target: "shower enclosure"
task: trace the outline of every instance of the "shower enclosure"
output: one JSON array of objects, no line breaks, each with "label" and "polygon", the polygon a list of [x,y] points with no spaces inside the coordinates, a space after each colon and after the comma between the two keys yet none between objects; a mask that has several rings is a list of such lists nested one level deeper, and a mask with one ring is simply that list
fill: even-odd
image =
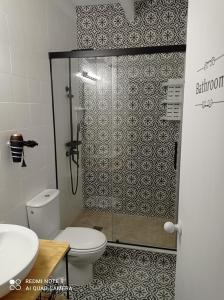
[{"label": "shower enclosure", "polygon": [[[51,76],[52,84],[54,123],[56,176],[57,186],[61,192],[61,205],[62,215],[67,216],[61,221],[68,226],[85,226],[95,228],[103,231],[111,242],[169,249],[176,249],[176,236],[164,232],[163,226],[166,221],[176,222],[177,218],[179,164],[181,124],[181,115],[174,119],[165,116],[167,112],[167,85],[169,81],[184,78],[185,45],[175,45],[144,48],[138,48],[103,50],[77,50],[69,52],[60,52],[50,53]],[[174,115],[177,110],[178,103],[174,101],[169,106],[174,105]]]}]

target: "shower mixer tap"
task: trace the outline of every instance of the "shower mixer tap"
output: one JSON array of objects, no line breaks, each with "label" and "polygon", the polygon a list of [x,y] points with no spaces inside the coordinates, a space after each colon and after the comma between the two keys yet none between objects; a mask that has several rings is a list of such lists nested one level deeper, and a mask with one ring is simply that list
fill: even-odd
[{"label": "shower mixer tap", "polygon": [[[66,156],[69,157],[71,156],[72,160],[77,166],[78,168],[79,166],[79,151],[75,140],[73,145],[71,145],[71,142],[67,143],[66,142],[66,146],[70,147],[68,148],[70,149],[66,151]],[[76,160],[74,157],[76,154]]]},{"label": "shower mixer tap", "polygon": [[67,92],[67,96],[70,100],[71,99],[75,96],[72,94],[71,87],[70,89],[67,85],[65,88],[66,94]]},{"label": "shower mixer tap", "polygon": [[[70,148],[66,151],[66,156],[69,157],[71,157],[71,161],[72,159],[73,163],[75,163],[78,168],[79,166],[79,145],[83,144],[82,143],[79,139],[80,125],[78,122],[77,127],[77,139],[66,143],[66,147]],[[76,155],[76,160],[75,158]]]},{"label": "shower mixer tap", "polygon": [[70,149],[66,151],[66,156],[71,156],[76,155],[80,152],[77,150],[76,149],[78,148],[74,147],[71,147]]}]

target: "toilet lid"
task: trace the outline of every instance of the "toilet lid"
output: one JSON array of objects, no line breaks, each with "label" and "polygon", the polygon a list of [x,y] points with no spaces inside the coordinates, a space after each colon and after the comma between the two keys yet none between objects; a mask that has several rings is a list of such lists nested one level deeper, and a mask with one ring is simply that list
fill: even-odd
[{"label": "toilet lid", "polygon": [[61,241],[65,241],[69,243],[71,248],[79,250],[88,250],[98,248],[104,244],[105,244],[106,240],[106,239],[105,235],[101,232],[91,228],[77,227],[68,227],[60,233],[56,238],[56,240]]}]

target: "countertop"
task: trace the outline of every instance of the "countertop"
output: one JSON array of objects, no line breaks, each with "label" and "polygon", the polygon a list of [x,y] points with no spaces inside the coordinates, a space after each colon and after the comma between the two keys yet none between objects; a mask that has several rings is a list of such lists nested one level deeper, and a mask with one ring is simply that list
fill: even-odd
[{"label": "countertop", "polygon": [[[12,291],[0,300],[36,300],[40,293],[40,289],[44,286],[44,282],[51,276],[59,262],[61,261],[69,249],[69,243],[47,240],[40,240],[39,253],[36,261],[31,271],[23,282],[22,281],[21,290],[17,291]],[[37,282],[31,283],[32,280]]]}]

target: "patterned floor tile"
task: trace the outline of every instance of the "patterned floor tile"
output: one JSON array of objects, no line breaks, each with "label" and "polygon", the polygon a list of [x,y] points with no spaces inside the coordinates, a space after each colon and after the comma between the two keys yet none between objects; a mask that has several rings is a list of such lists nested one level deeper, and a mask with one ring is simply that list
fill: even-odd
[{"label": "patterned floor tile", "polygon": [[135,250],[115,247],[107,247],[106,251],[101,259],[94,265],[94,281],[86,286],[78,287],[72,286],[71,299],[74,300],[111,300],[115,299],[126,300],[136,300],[140,299],[145,300],[174,300],[174,293],[175,273],[176,259],[175,255],[154,253],[146,251]]}]

